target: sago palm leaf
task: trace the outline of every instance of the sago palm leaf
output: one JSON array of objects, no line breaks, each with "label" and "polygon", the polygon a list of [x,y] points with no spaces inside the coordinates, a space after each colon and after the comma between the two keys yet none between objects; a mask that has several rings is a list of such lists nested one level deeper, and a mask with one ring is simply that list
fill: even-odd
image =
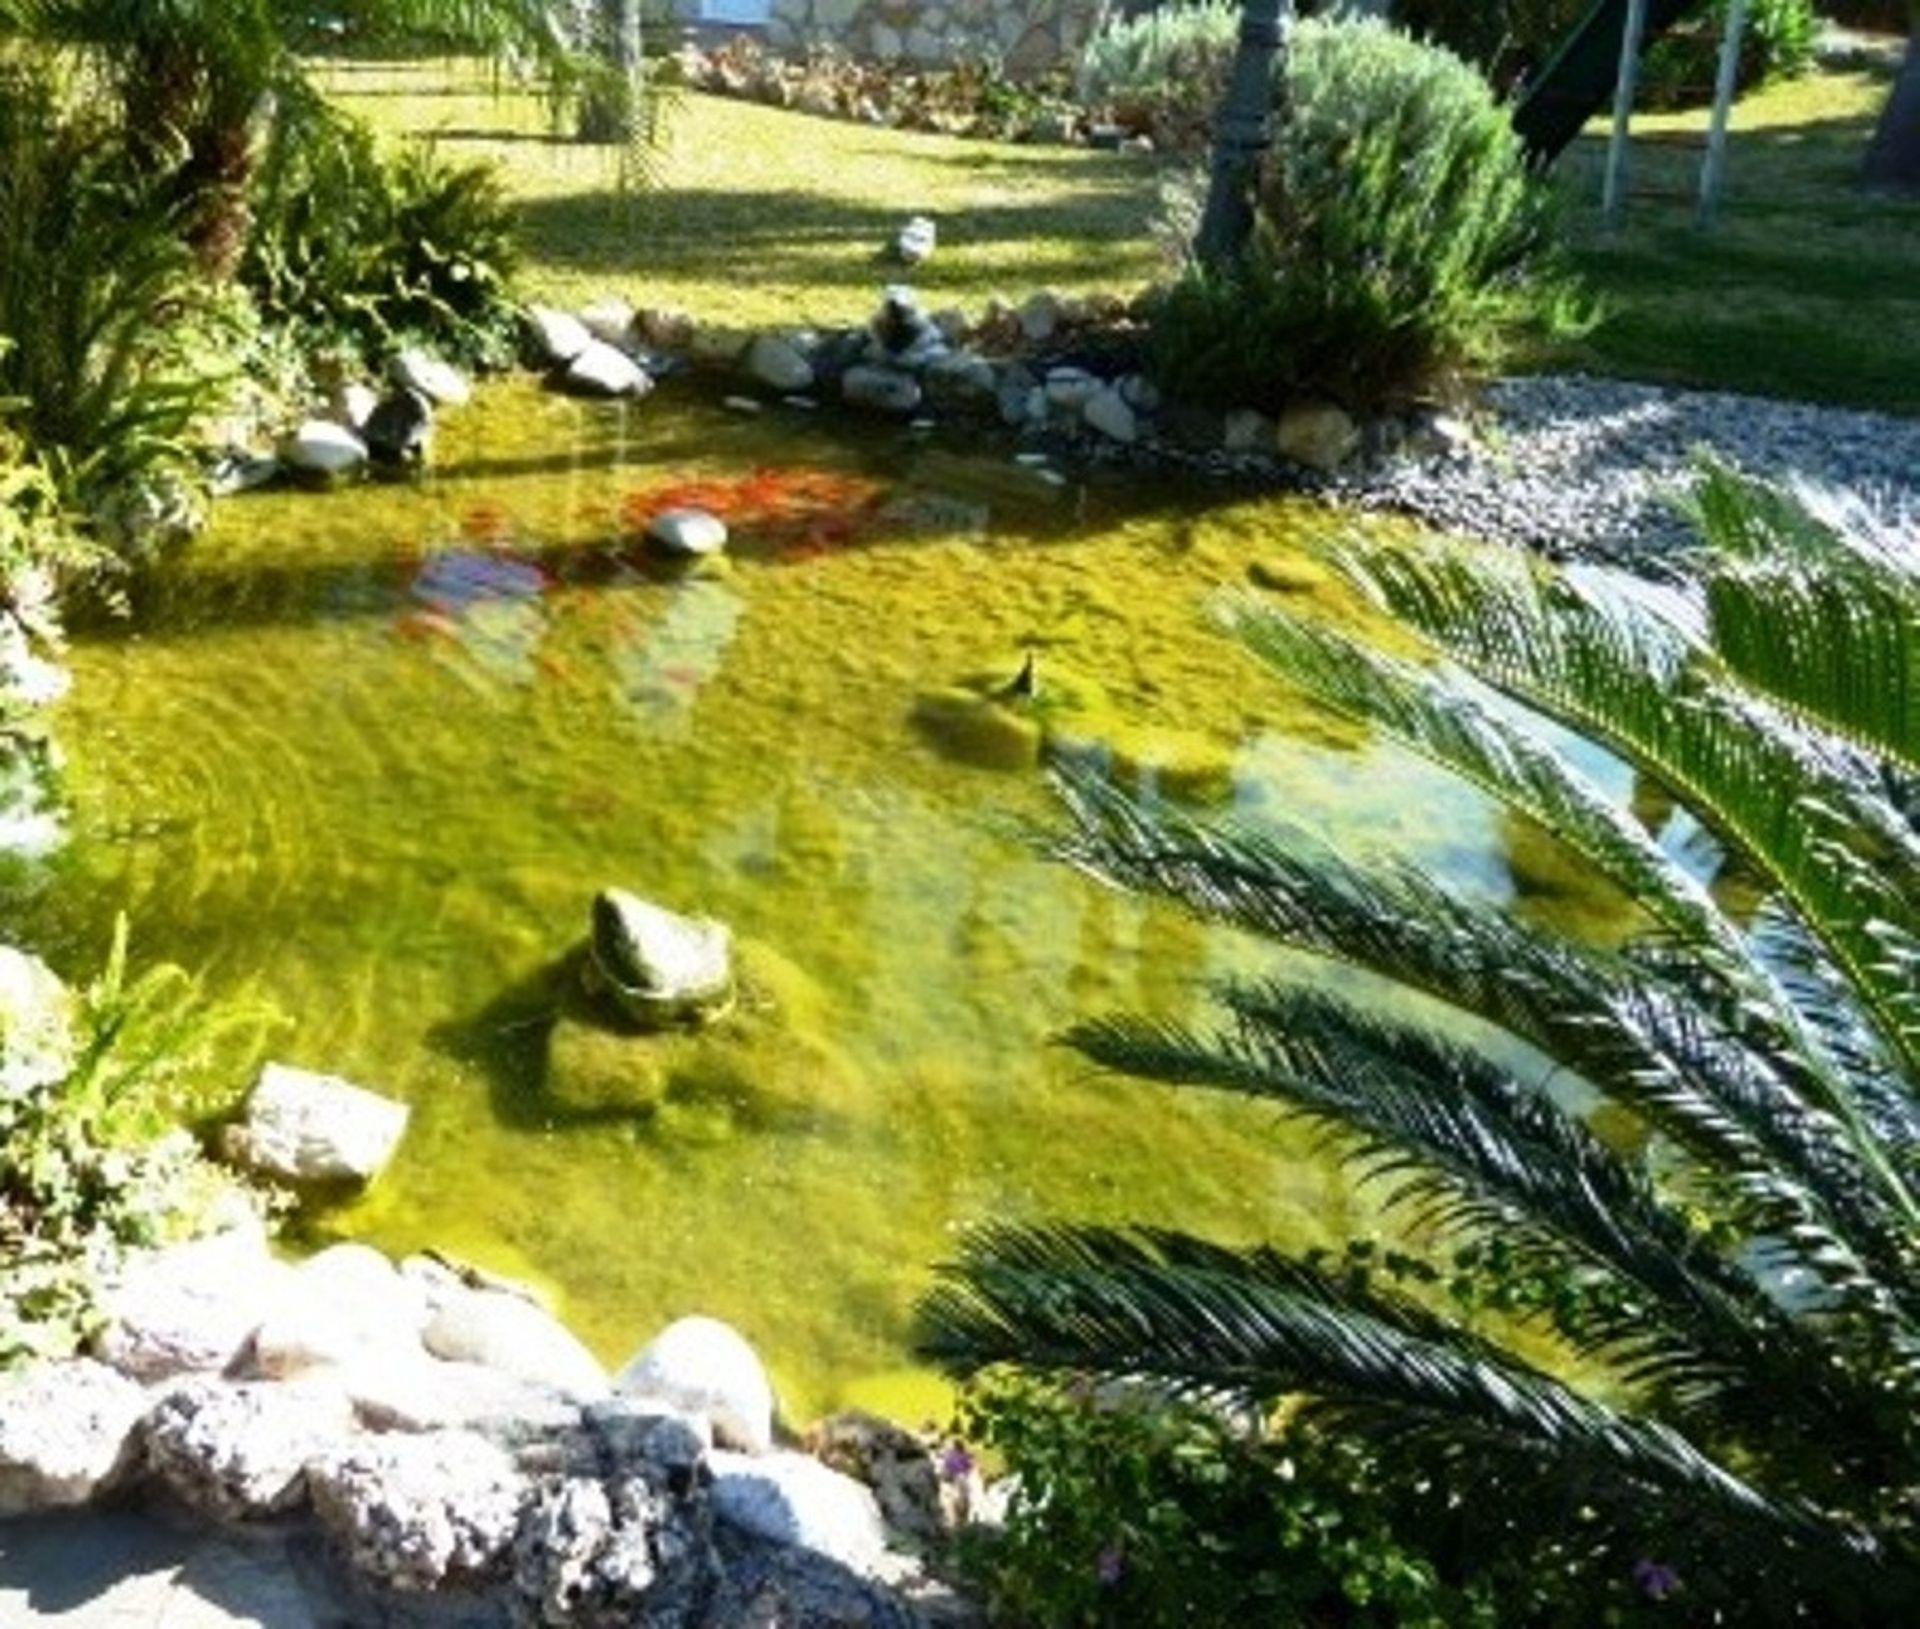
[{"label": "sago palm leaf", "polygon": [[919,1309],[918,1347],[962,1375],[1007,1360],[1032,1368],[1154,1381],[1175,1391],[1262,1408],[1295,1391],[1307,1392],[1347,1426],[1389,1447],[1417,1444],[1425,1456],[1437,1447],[1502,1474],[1507,1498],[1543,1480],[1571,1487],[1615,1518],[1629,1514],[1629,1500],[1671,1507],[1692,1522],[1769,1535],[1774,1542],[1868,1550],[1859,1534],[1826,1526],[1812,1510],[1768,1498],[1671,1429],[1610,1410],[1407,1300],[1261,1248],[1231,1249],[1162,1230],[1003,1226],[977,1228]]}]

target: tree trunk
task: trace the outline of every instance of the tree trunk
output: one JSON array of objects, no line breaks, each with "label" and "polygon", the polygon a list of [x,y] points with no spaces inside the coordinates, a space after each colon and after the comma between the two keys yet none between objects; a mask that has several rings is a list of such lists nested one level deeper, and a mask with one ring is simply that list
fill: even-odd
[{"label": "tree trunk", "polygon": [[1253,223],[1252,192],[1276,125],[1284,123],[1283,91],[1287,42],[1293,18],[1293,0],[1241,0],[1240,28],[1228,86],[1218,116],[1205,209],[1193,249],[1201,264],[1214,267],[1231,260],[1247,246]]},{"label": "tree trunk", "polygon": [[1920,194],[1920,15],[1914,17],[1903,64],[1866,155],[1861,177],[1867,186]]},{"label": "tree trunk", "polygon": [[583,140],[628,144],[639,134],[640,71],[642,67],[641,0],[603,0],[597,42],[604,56],[604,73],[583,97],[579,122]]}]

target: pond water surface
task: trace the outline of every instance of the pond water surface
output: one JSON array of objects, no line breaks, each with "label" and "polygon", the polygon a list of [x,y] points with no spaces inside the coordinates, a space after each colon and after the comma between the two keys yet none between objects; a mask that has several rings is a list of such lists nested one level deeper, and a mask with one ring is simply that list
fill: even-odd
[{"label": "pond water surface", "polygon": [[[1273,961],[1272,951],[1102,890],[1033,854],[1008,827],[1050,814],[1040,774],[954,762],[911,722],[916,695],[977,670],[1016,671],[1024,652],[1098,682],[1141,763],[1218,761],[1242,813],[1286,815],[1355,849],[1408,852],[1506,898],[1517,835],[1467,790],[1291,700],[1206,619],[1206,600],[1255,566],[1316,595],[1303,550],[1336,521],[1301,502],[1203,503],[1158,483],[1058,488],[1000,456],[971,459],[890,432],[834,441],[801,421],[745,420],[700,406],[590,407],[506,383],[448,419],[432,476],[416,484],[237,497],[176,567],[136,593],[133,617],[82,631],[56,729],[65,754],[65,844],[45,860],[0,865],[0,897],[14,934],[76,977],[96,966],[118,911],[130,915],[136,955],[201,969],[214,992],[258,991],[284,1014],[273,1053],[407,1098],[415,1112],[398,1160],[367,1196],[312,1218],[308,1230],[407,1251],[429,1244],[540,1284],[605,1360],[618,1363],[667,1318],[698,1309],[732,1320],[764,1351],[795,1419],[844,1402],[910,1409],[924,1393],[905,1356],[911,1302],[964,1223],[987,1216],[1139,1219],[1298,1244],[1368,1226],[1373,1213],[1314,1142],[1261,1106],[1098,1077],[1048,1039],[1073,1018],[1120,1008],[1197,1016],[1208,978]],[[633,1043],[586,1022],[568,965],[595,890],[611,883],[733,925],[749,986],[741,1014],[703,1035]],[[662,501],[706,500],[734,519],[739,555],[720,575],[663,578],[625,535]]]}]

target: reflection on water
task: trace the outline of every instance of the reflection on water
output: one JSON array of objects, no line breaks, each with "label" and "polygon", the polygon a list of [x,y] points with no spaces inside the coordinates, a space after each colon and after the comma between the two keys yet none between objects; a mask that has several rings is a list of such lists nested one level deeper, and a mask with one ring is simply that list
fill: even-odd
[{"label": "reflection on water", "polygon": [[[666,1318],[696,1309],[732,1319],[767,1352],[796,1417],[839,1402],[893,1402],[911,1300],[962,1224],[987,1215],[1177,1222],[1223,1237],[1313,1242],[1373,1218],[1322,1149],[1257,1105],[1095,1077],[1051,1039],[1073,1021],[1120,1007],[1197,1020],[1207,979],[1274,966],[1271,949],[1098,888],[1035,854],[1016,829],[1054,816],[1041,776],[976,768],[939,755],[910,723],[916,696],[983,671],[1014,672],[1025,649],[1099,687],[1115,730],[1228,765],[1238,807],[1362,851],[1408,853],[1523,909],[1507,832],[1458,785],[1293,701],[1207,623],[1205,601],[1327,526],[1323,510],[1280,503],[1201,509],[1165,483],[1090,488],[1070,507],[1008,466],[874,437],[856,446],[661,402],[602,409],[511,385],[446,420],[438,469],[415,485],[237,498],[128,625],[89,630],[72,653],[77,683],[60,716],[72,839],[31,868],[0,868],[8,930],[84,976],[125,908],[138,954],[204,968],[214,990],[259,989],[288,1015],[280,1053],[408,1098],[414,1114],[397,1164],[368,1196],[311,1224],[403,1251],[431,1243],[545,1284],[601,1355],[617,1362]],[[570,968],[594,891],[611,883],[733,925],[750,986],[738,1020],[703,1036],[638,1044],[605,1034],[580,1010]],[[636,538],[655,509],[706,500],[738,542],[725,576],[669,577],[649,566]]]}]

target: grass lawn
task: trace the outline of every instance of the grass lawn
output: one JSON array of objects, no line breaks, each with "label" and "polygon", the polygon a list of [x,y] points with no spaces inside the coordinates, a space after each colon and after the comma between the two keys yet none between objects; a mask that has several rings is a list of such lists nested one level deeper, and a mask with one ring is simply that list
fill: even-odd
[{"label": "grass lawn", "polygon": [[1593,126],[1558,167],[1577,258],[1607,312],[1600,327],[1582,342],[1538,359],[1547,365],[1920,414],[1920,204],[1864,195],[1855,185],[1859,162],[1888,86],[1884,77],[1850,72],[1823,74],[1764,90],[1735,109],[1721,211],[1713,232],[1696,231],[1693,216],[1706,122],[1705,112],[1636,118],[1630,200],[1622,229],[1609,233],[1598,217],[1606,132]]},{"label": "grass lawn", "polygon": [[[1018,299],[1035,288],[1132,290],[1161,272],[1151,234],[1165,160],[903,133],[700,95],[681,98],[650,189],[622,189],[615,157],[556,137],[537,96],[492,90],[487,75],[465,64],[335,64],[320,69],[329,91],[389,132],[431,137],[448,155],[498,159],[523,212],[529,290],[569,305],[610,292],[728,323],[852,322],[872,311],[878,287],[902,274],[881,252],[906,215],[927,212],[940,222],[940,250],[911,276],[930,304],[977,304],[996,291]],[[1825,74],[1753,95],[1736,110],[1720,225],[1704,235],[1691,224],[1705,113],[1638,118],[1629,217],[1618,234],[1601,227],[1598,206],[1605,133],[1589,132],[1556,171],[1578,260],[1604,304],[1602,324],[1585,339],[1527,357],[1531,363],[1920,414],[1920,205],[1861,195],[1852,181],[1887,81],[1854,71]]]},{"label": "grass lawn", "polygon": [[430,62],[403,66],[339,63],[321,68],[320,81],[335,98],[385,130],[430,136],[448,156],[498,159],[522,211],[526,283],[534,295],[567,305],[618,292],[640,304],[680,306],[707,320],[744,323],[852,322],[872,314],[880,287],[905,275],[882,251],[908,216],[925,212],[939,221],[939,250],[910,277],[929,305],[977,305],[997,291],[1018,300],[1042,285],[1068,292],[1136,289],[1158,271],[1148,228],[1157,205],[1159,168],[1153,158],[898,132],[698,94],[679,99],[652,188],[621,189],[616,155],[558,139],[537,96],[491,93],[485,76],[463,65]]}]

